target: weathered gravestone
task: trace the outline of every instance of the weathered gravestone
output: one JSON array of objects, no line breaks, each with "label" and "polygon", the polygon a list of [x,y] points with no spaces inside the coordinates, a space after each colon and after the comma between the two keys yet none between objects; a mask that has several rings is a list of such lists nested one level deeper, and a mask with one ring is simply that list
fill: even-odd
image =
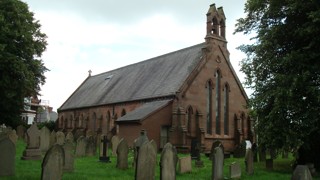
[{"label": "weathered gravestone", "polygon": [[221,147],[216,147],[213,152],[212,167],[212,180],[217,180],[224,179],[223,173],[223,169],[224,157],[223,151]]},{"label": "weathered gravestone", "polygon": [[192,165],[191,156],[185,156],[187,157],[183,157],[179,158],[179,167],[178,169],[180,173],[184,173],[191,172],[192,170]]},{"label": "weathered gravestone", "polygon": [[192,159],[198,159],[199,153],[198,145],[199,143],[197,139],[192,139],[191,142],[191,149],[190,154]]},{"label": "weathered gravestone", "polygon": [[176,156],[177,156],[175,147],[173,146],[169,143],[167,143],[164,147],[161,154],[160,163],[160,179],[163,180],[175,180],[176,178]]},{"label": "weathered gravestone", "polygon": [[5,133],[0,133],[0,173],[0,177],[3,176],[10,176],[15,175],[15,160],[16,150],[15,145]]},{"label": "weathered gravestone", "polygon": [[209,155],[210,159],[211,161],[213,158],[215,148],[218,147],[222,148],[222,149],[224,153],[224,147],[221,141],[218,140],[213,142],[211,147],[210,156]]},{"label": "weathered gravestone", "polygon": [[117,163],[116,167],[119,169],[127,169],[128,167],[128,158],[129,148],[127,143],[125,139],[122,138],[119,143],[117,149]]},{"label": "weathered gravestone", "polygon": [[72,133],[70,132],[68,132],[65,139],[66,143],[67,141],[73,143],[74,143],[74,137]]},{"label": "weathered gravestone", "polygon": [[312,177],[308,167],[306,166],[308,165],[297,165],[297,167],[295,169],[291,178],[291,180],[312,180]]},{"label": "weathered gravestone", "polygon": [[42,152],[46,152],[49,149],[50,145],[50,130],[45,126],[41,128],[40,133],[40,149]]},{"label": "weathered gravestone", "polygon": [[65,163],[63,167],[63,171],[66,172],[73,172],[74,170],[74,146],[72,142],[68,141],[67,140],[63,146],[64,154]]},{"label": "weathered gravestone", "polygon": [[26,129],[23,125],[19,125],[17,128],[17,132],[18,138],[23,139],[24,139],[24,134],[25,136]]},{"label": "weathered gravestone", "polygon": [[136,169],[136,176],[135,176],[137,180],[152,180],[156,177],[155,176],[156,158],[157,154],[153,147],[151,143],[147,142],[149,143],[145,143],[140,147],[137,160]]},{"label": "weathered gravestone", "polygon": [[48,150],[42,162],[42,168],[41,179],[44,180],[60,180],[62,179],[63,171],[63,167],[65,163],[64,156],[64,151],[61,145],[57,144],[55,144]]},{"label": "weathered gravestone", "polygon": [[50,135],[50,140],[49,145],[50,147],[54,145],[56,142],[56,132],[53,130]]},{"label": "weathered gravestone", "polygon": [[254,171],[254,165],[253,158],[253,154],[251,149],[247,149],[246,151],[245,162],[246,167],[246,171],[248,175],[253,175]]},{"label": "weathered gravestone", "polygon": [[120,139],[118,136],[114,135],[111,139],[112,149],[112,155],[115,156],[117,155],[116,150],[117,152],[117,147],[119,143]]},{"label": "weathered gravestone", "polygon": [[36,124],[32,124],[30,128],[28,129],[26,135],[27,133],[27,146],[23,153],[23,156],[20,158],[23,160],[38,160],[42,158],[41,156],[40,145],[40,132]]},{"label": "weathered gravestone", "polygon": [[241,158],[245,157],[246,151],[246,145],[247,145],[246,141],[242,141],[241,144],[236,147],[234,151],[234,157],[237,158]]},{"label": "weathered gravestone", "polygon": [[63,145],[65,142],[65,134],[63,132],[59,131],[56,133],[56,143],[60,145]]},{"label": "weathered gravestone", "polygon": [[154,148],[157,153],[158,151],[158,150],[156,142],[153,140],[150,141],[151,144]]},{"label": "weathered gravestone", "polygon": [[75,154],[79,157],[80,156],[85,156],[86,154],[87,139],[83,136],[80,136],[77,141],[76,150]]},{"label": "weathered gravestone", "polygon": [[86,153],[86,156],[95,156],[96,154],[96,142],[94,136],[90,136],[85,139],[87,139],[86,150],[85,149]]},{"label": "weathered gravestone", "polygon": [[7,134],[10,140],[16,145],[16,143],[18,139],[18,137],[15,130],[11,130],[7,132]]},{"label": "weathered gravestone", "polygon": [[136,167],[137,158],[138,156],[140,147],[145,143],[149,142],[149,139],[148,138],[145,130],[141,130],[140,135],[137,139],[134,140],[134,157],[133,166]]},{"label": "weathered gravestone", "polygon": [[241,178],[241,167],[239,163],[235,162],[234,162],[232,163],[231,163],[229,168],[230,176],[231,179]]}]

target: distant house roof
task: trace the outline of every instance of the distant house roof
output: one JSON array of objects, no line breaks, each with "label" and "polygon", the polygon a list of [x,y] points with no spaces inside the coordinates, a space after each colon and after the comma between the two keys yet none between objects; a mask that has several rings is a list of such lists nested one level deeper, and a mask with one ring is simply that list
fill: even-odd
[{"label": "distant house roof", "polygon": [[124,122],[135,121],[139,121],[144,119],[150,115],[154,112],[168,105],[171,100],[163,100],[161,101],[154,101],[146,103],[134,110],[121,117],[116,120],[118,122]]},{"label": "distant house roof", "polygon": [[131,101],[169,96],[174,95],[179,89],[195,67],[201,59],[202,53],[202,48],[205,47],[205,42],[197,45],[183,49],[134,64],[93,76],[89,76],[67,100],[58,110],[64,110],[95,106]]}]

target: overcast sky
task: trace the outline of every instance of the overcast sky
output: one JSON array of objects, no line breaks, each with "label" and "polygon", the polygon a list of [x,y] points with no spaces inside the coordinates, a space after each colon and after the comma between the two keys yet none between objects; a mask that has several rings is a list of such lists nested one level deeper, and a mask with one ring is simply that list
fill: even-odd
[{"label": "overcast sky", "polygon": [[92,76],[97,74],[164,54],[204,42],[206,30],[206,15],[210,4],[215,3],[217,7],[223,6],[227,20],[226,25],[228,48],[231,54],[230,58],[233,66],[241,81],[244,82],[244,75],[240,73],[239,61],[246,56],[235,48],[242,44],[249,42],[247,37],[240,34],[233,35],[236,19],[244,16],[244,8],[245,0],[133,0],[54,0],[22,0],[28,4],[31,11],[35,13],[35,18],[40,21],[42,31],[48,35],[48,46],[42,57],[45,65],[50,71],[46,73],[46,84],[42,86],[41,99],[49,101],[49,105],[56,109],[60,107],[84,80],[88,75],[88,70],[92,70]]}]

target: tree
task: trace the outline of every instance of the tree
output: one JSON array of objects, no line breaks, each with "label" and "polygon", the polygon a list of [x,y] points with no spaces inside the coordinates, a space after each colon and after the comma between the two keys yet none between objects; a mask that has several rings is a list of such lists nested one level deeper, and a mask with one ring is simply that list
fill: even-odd
[{"label": "tree", "polygon": [[308,149],[314,147],[313,137],[320,134],[320,43],[320,1],[316,0],[267,0],[263,1],[259,0],[248,0],[245,5],[245,9],[246,16],[237,20],[235,33],[251,34],[253,43],[248,45],[243,45],[238,48],[246,53],[247,57],[241,61],[241,69],[246,75],[245,85],[253,89],[253,93],[249,103],[257,115],[257,120],[256,125],[259,143],[267,148],[285,149],[283,150],[296,149],[303,144]]},{"label": "tree", "polygon": [[46,40],[46,35],[40,31],[40,26],[39,21],[34,20],[33,13],[28,10],[28,5],[18,0],[1,0],[0,3],[0,93],[0,122],[15,127],[21,118],[19,117],[24,106],[24,98],[39,94],[40,86],[45,83],[45,78],[44,73],[48,70],[44,65],[40,55],[45,51],[47,43]]}]

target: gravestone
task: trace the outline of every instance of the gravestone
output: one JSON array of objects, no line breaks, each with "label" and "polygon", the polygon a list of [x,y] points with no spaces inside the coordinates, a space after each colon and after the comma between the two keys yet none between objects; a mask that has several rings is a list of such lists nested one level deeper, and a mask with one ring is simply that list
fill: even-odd
[{"label": "gravestone", "polygon": [[80,156],[84,156],[86,155],[86,151],[87,141],[85,137],[84,136],[80,136],[77,141],[76,150],[75,154],[79,157]]},{"label": "gravestone", "polygon": [[316,174],[316,170],[313,163],[308,163],[305,165],[307,165],[312,176],[315,176]]},{"label": "gravestone", "polygon": [[269,170],[273,170],[273,159],[272,158],[270,159],[266,159],[265,163],[266,161],[266,169]]},{"label": "gravestone", "polygon": [[111,139],[112,149],[112,155],[115,156],[117,155],[116,150],[117,152],[117,147],[119,143],[120,139],[119,137],[115,135],[115,137],[114,135]]},{"label": "gravestone", "polygon": [[67,140],[63,146],[64,154],[65,163],[63,167],[63,171],[66,172],[73,172],[74,170],[74,144],[70,141]]},{"label": "gravestone", "polygon": [[65,163],[64,155],[64,151],[61,145],[57,144],[55,144],[48,150],[42,162],[42,168],[41,179],[44,180],[57,180],[62,179],[63,171],[63,167]]},{"label": "gravestone", "polygon": [[137,158],[138,156],[140,147],[145,143],[149,142],[149,140],[146,133],[148,133],[144,130],[141,130],[140,135],[138,138],[134,140],[133,149],[134,147],[134,157],[133,166],[136,167]]},{"label": "gravestone", "polygon": [[241,178],[241,167],[239,163],[235,162],[234,162],[232,163],[231,163],[229,168],[230,176],[231,179]]},{"label": "gravestone", "polygon": [[42,159],[41,155],[40,146],[40,132],[36,124],[32,124],[30,128],[28,129],[26,135],[27,133],[27,146],[23,153],[23,156],[20,158],[23,160],[37,160]]},{"label": "gravestone", "polygon": [[136,169],[136,176],[135,176],[137,180],[153,180],[155,177],[156,159],[157,154],[153,147],[151,143],[147,142],[149,143],[145,143],[140,147],[137,160]]},{"label": "gravestone", "polygon": [[72,142],[70,143],[74,143],[74,137],[72,133],[70,132],[68,132],[66,136],[65,141]]},{"label": "gravestone", "polygon": [[291,180],[312,180],[312,178],[311,174],[307,165],[297,165],[297,167],[295,169],[291,178]]},{"label": "gravestone", "polygon": [[216,147],[221,147],[224,153],[224,147],[221,141],[218,140],[213,142],[211,147],[210,156],[209,155],[210,159],[211,161],[213,159],[214,151]]},{"label": "gravestone", "polygon": [[212,167],[212,180],[219,180],[224,178],[223,175],[223,170],[224,156],[223,151],[221,147],[216,147],[213,152]]},{"label": "gravestone", "polygon": [[85,149],[86,153],[86,156],[95,156],[96,154],[96,144],[94,136],[90,136],[85,139],[87,139],[86,150]]},{"label": "gravestone", "polygon": [[56,142],[56,132],[53,130],[50,135],[50,140],[49,145],[50,147],[54,145]]},{"label": "gravestone", "polygon": [[102,162],[110,162],[110,157],[108,155],[109,139],[108,141],[107,136],[103,135],[100,135],[103,137],[98,139],[100,139],[100,144],[99,155],[100,153],[99,161]]},{"label": "gravestone", "polygon": [[0,157],[0,177],[3,176],[11,176],[15,175],[15,163],[16,149],[15,145],[6,134],[0,134],[0,152],[1,150]]},{"label": "gravestone", "polygon": [[10,140],[16,145],[16,143],[18,139],[18,137],[15,130],[9,130],[7,133]]},{"label": "gravestone", "polygon": [[191,152],[190,152],[192,160],[193,159],[198,159],[199,152],[197,151],[199,151],[197,147],[198,145],[198,140],[196,139],[192,139],[191,142]]},{"label": "gravestone", "polygon": [[179,158],[179,167],[178,169],[179,173],[184,173],[191,172],[192,170],[192,165],[191,156],[185,156],[187,157],[183,157]]},{"label": "gravestone", "polygon": [[235,148],[234,153],[234,157],[237,158],[241,158],[245,157],[246,152],[246,148],[247,144],[246,141],[242,141],[241,144],[240,144]]},{"label": "gravestone", "polygon": [[123,138],[122,138],[119,143],[117,149],[117,163],[116,167],[119,169],[128,169],[128,158],[129,148],[127,143],[125,139]]},{"label": "gravestone", "polygon": [[160,163],[160,179],[163,180],[175,180],[176,178],[176,164],[175,159],[177,155],[176,156],[176,151],[174,147],[169,143],[167,143],[164,147],[161,154]]},{"label": "gravestone", "polygon": [[59,131],[56,133],[56,143],[60,145],[63,145],[65,142],[65,134],[63,132]]},{"label": "gravestone", "polygon": [[154,148],[157,153],[158,151],[158,150],[156,142],[153,140],[150,141],[151,144]]},{"label": "gravestone", "polygon": [[40,149],[42,152],[46,152],[49,148],[50,144],[50,130],[45,126],[41,128],[40,133]]},{"label": "gravestone", "polygon": [[23,139],[24,139],[24,134],[25,136],[26,129],[23,125],[19,125],[17,128],[17,132],[18,138]]},{"label": "gravestone", "polygon": [[248,175],[253,175],[254,171],[254,167],[253,162],[254,164],[253,159],[253,154],[251,149],[247,149],[246,151],[245,162],[246,167],[246,171]]}]

